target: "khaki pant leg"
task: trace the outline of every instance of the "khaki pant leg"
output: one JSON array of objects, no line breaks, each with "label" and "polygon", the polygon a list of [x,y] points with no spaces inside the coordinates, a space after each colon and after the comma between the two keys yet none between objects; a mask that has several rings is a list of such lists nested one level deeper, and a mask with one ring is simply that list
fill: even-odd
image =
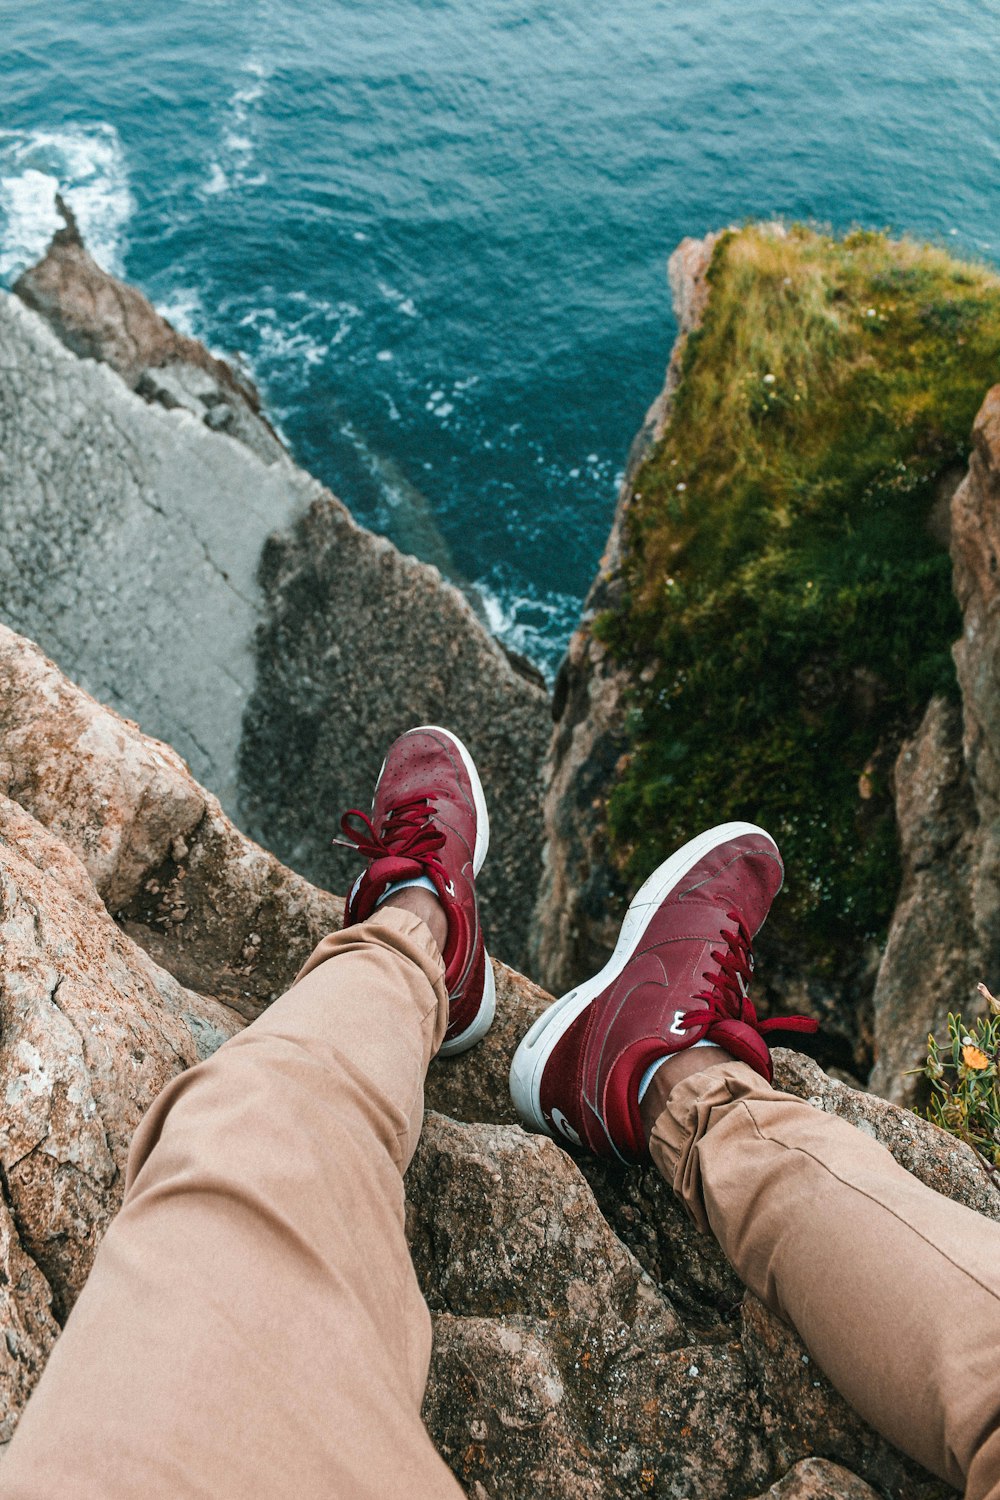
[{"label": "khaki pant leg", "polygon": [[402,1177],[419,1137],[424,1072],[443,1035],[448,1013],[440,957],[419,919],[397,908],[324,940],[289,992],[213,1057],[170,1082],[138,1128],[129,1160],[124,1204],[100,1247],[92,1272],[0,1466],[1,1500],[209,1500],[382,1500],[391,1495],[444,1500],[462,1493],[421,1426],[420,1407],[430,1356],[430,1322],[404,1242]]},{"label": "khaki pant leg", "polygon": [[858,1411],[899,1448],[976,1500],[1000,1498],[1000,1226],[929,1189],[898,1165],[886,1149],[856,1128],[768,1085],[748,1066],[734,1061],[691,1076],[675,1087],[650,1139],[652,1158],[701,1228],[711,1229],[740,1277],[771,1310],[794,1327],[824,1372]]}]

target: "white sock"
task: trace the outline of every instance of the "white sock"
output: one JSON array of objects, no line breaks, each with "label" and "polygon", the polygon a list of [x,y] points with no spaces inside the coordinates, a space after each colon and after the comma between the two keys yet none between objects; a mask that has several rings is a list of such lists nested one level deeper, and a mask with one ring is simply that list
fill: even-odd
[{"label": "white sock", "polygon": [[[678,1051],[661,1056],[654,1060],[646,1069],[640,1081],[638,1093],[638,1101],[641,1102],[652,1080],[660,1066],[670,1058],[680,1055]],[[681,1049],[681,1051],[688,1051],[698,1047],[714,1046],[718,1044],[702,1039],[692,1044],[690,1048]]]},{"label": "white sock", "polygon": [[388,897],[407,888],[423,888],[429,890],[437,897],[439,893],[428,875],[419,876],[390,883],[375,904],[377,908],[383,904]]}]

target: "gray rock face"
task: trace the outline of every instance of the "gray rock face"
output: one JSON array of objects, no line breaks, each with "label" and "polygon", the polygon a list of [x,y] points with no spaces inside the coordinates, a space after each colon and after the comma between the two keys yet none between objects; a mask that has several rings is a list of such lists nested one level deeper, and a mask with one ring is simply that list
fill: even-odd
[{"label": "gray rock face", "polygon": [[521,963],[539,867],[540,769],[548,733],[547,695],[535,676],[515,669],[457,591],[435,571],[354,524],[344,506],[292,463],[262,416],[254,388],[194,341],[178,335],[137,291],[116,281],[91,262],[71,225],[59,233],[45,259],[18,281],[19,299],[0,294],[0,517],[0,596],[5,622],[28,633],[87,689],[177,748],[230,815],[314,882],[343,889],[359,865],[330,842],[344,807],[367,804],[386,746],[396,734],[416,723],[445,723],[467,740],[477,760],[495,816],[493,846],[482,889],[490,948]]},{"label": "gray rock face", "polygon": [[353,852],[330,844],[340,810],[353,806],[367,808],[388,742],[417,723],[442,723],[462,737],[479,767],[491,816],[491,849],[479,883],[488,950],[511,963],[523,963],[529,921],[540,869],[541,765],[547,734],[546,693],[536,682],[520,674],[478,623],[466,599],[433,569],[401,555],[390,543],[361,529],[332,497],[324,496],[289,530],[268,543],[260,573],[267,611],[258,633],[258,677],[247,711],[241,753],[244,820],[248,830],[320,884],[344,890],[360,866]]},{"label": "gray rock face", "polygon": [[546,986],[558,994],[601,967],[615,944],[619,916],[627,895],[610,853],[605,826],[605,803],[619,760],[627,748],[624,727],[627,679],[592,632],[595,617],[615,604],[623,587],[620,571],[623,524],[633,496],[636,475],[648,453],[663,435],[680,374],[686,338],[699,326],[707,298],[707,272],[718,235],[708,235],[704,240],[684,239],[669,261],[669,276],[679,330],[663,388],[650,409],[632,447],[607,547],[556,681],[553,702],[554,727],[545,768],[545,860],[532,927],[529,965]]},{"label": "gray rock face", "polygon": [[885,1096],[907,1104],[922,1097],[922,1083],[905,1073],[925,1060],[927,1032],[942,1033],[949,1011],[961,1012],[969,1022],[983,1008],[975,986],[981,979],[993,990],[1000,981],[1000,634],[1000,588],[996,561],[1000,555],[1000,385],[989,391],[975,421],[969,470],[952,497],[950,535],[955,590],[963,613],[963,635],[953,648],[962,698],[961,709],[933,701],[915,738],[902,746],[896,767],[896,803],[905,876],[874,993],[876,1059],[870,1085]]},{"label": "gray rock face", "polygon": [[264,465],[245,445],[213,433],[188,412],[146,405],[109,367],[76,357],[18,299],[1,295],[0,334],[4,368],[0,380],[0,514],[0,592],[4,620],[32,637],[84,686],[159,737],[169,738],[231,811],[237,804],[236,770],[244,707],[255,681],[253,633],[260,615],[256,579],[261,546],[271,530],[289,523],[320,489],[286,460]]},{"label": "gray rock face", "polygon": [[895,1102],[911,1104],[924,1096],[921,1081],[913,1073],[926,1059],[928,1033],[943,1034],[949,1011],[977,1005],[978,954],[972,914],[973,841],[976,818],[961,743],[961,714],[957,706],[933,699],[917,734],[901,747],[896,764],[896,804],[904,877],[876,981],[873,999],[875,1062],[868,1084],[874,1091]]}]

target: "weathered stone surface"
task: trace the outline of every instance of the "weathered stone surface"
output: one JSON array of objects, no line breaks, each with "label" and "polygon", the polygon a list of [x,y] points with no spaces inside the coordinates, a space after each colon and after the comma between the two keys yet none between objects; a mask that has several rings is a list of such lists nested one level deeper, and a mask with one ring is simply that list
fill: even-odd
[{"label": "weathered stone surface", "polygon": [[10,1441],[19,1415],[43,1369],[59,1329],[52,1312],[51,1290],[42,1273],[23,1249],[5,1196],[0,1205],[0,1361],[0,1450]]},{"label": "weathered stone surface", "polygon": [[284,447],[262,413],[259,395],[250,380],[237,374],[227,362],[210,354],[198,341],[178,333],[139,291],[108,274],[88,255],[69,207],[57,196],[57,204],[65,220],[42,260],[19,277],[12,290],[30,307],[41,315],[61,340],[75,354],[107,364],[146,399],[170,408],[185,408],[211,428],[238,438],[268,463],[284,454]]},{"label": "weathered stone surface", "polygon": [[4,1190],[24,1248],[49,1283],[56,1316],[62,1321],[86,1278],[97,1245],[120,1200],[123,1170],[133,1130],[168,1078],[211,1052],[243,1024],[228,1007],[184,989],[115,928],[77,857],[17,804],[0,797],[0,1087],[5,1103],[0,1138]]},{"label": "weathered stone surface", "polygon": [[0,790],[26,808],[79,858],[108,909],[118,915],[127,934],[184,983],[224,999],[249,1020],[288,987],[299,966],[324,934],[342,925],[342,901],[310,885],[237,830],[170,747],[151,739],[67,680],[35,645],[0,625]]},{"label": "weathered stone surface", "polygon": [[[602,1209],[617,1199],[620,1221],[641,1202],[643,1218],[658,1234],[666,1201],[649,1192],[656,1174],[605,1170],[574,1160],[551,1140],[525,1135],[518,1127],[463,1124],[431,1114],[407,1180],[408,1226],[415,1263],[435,1320],[435,1350],[424,1412],[436,1441],[470,1495],[619,1497],[658,1494],[738,1500],[785,1474],[777,1494],[863,1497],[867,1481],[896,1500],[928,1500],[950,1492],[877,1437],[831,1388],[794,1334],[745,1293],[716,1250],[676,1208],[650,1277],[617,1236],[588,1187],[597,1178]],[[836,1462],[785,1472],[817,1453]],[[902,1113],[876,1100],[888,1117]]]},{"label": "weathered stone surface", "polygon": [[973,448],[968,474],[953,497],[951,541],[955,590],[963,612],[963,634],[953,651],[962,692],[965,760],[968,766],[978,820],[972,859],[972,912],[982,979],[994,990],[1000,983],[1000,566],[1000,384],[988,392],[973,428]]},{"label": "weathered stone surface", "polygon": [[823,1459],[809,1458],[796,1464],[788,1474],[755,1500],[878,1500],[876,1492],[862,1480],[839,1465]]},{"label": "weathered stone surface", "polygon": [[442,723],[462,737],[477,762],[492,815],[490,852],[479,883],[488,950],[507,962],[523,964],[529,921],[540,871],[541,767],[547,735],[546,694],[536,681],[521,674],[477,621],[465,597],[437,573],[357,526],[344,508],[328,496],[318,500],[291,530],[269,541],[260,573],[268,611],[258,636],[258,680],[247,711],[241,757],[245,827],[314,881],[332,889],[345,889],[359,866],[353,853],[330,843],[337,815],[347,806],[367,807],[389,740],[416,723]]},{"label": "weathered stone surface", "polygon": [[17,298],[0,293],[0,342],[5,354],[0,380],[0,436],[3,533],[0,539],[0,589],[5,623],[30,636],[84,687],[177,748],[232,813],[236,806],[236,765],[244,707],[255,680],[254,635],[260,612],[256,575],[263,539],[309,504],[319,487],[284,459],[266,465],[244,445],[213,432],[188,412],[145,403],[107,366],[78,358]]},{"label": "weathered stone surface", "polygon": [[615,604],[623,586],[620,571],[623,529],[641,462],[663,434],[679,378],[685,343],[703,315],[707,291],[706,275],[718,234],[700,240],[684,239],[669,261],[669,277],[679,329],[663,389],[650,409],[631,450],[607,547],[556,681],[552,708],[555,724],[545,768],[544,829],[544,865],[531,931],[530,969],[555,994],[571,987],[583,975],[600,969],[613,947],[627,894],[609,851],[605,826],[605,802],[620,758],[627,748],[624,727],[626,679],[593,633],[594,618]]},{"label": "weathered stone surface", "polygon": [[943,1034],[949,1011],[979,1009],[976,984],[980,976],[972,909],[973,840],[977,821],[962,751],[961,715],[957,706],[934,698],[916,735],[901,746],[895,769],[897,814],[904,878],[876,981],[873,1000],[875,1064],[868,1084],[878,1095],[909,1105],[923,1098],[924,1086],[914,1072],[926,1059],[928,1032]]},{"label": "weathered stone surface", "polygon": [[432,1309],[476,1316],[512,1311],[553,1324],[579,1361],[590,1350],[586,1365],[604,1365],[640,1342],[657,1349],[679,1345],[682,1331],[674,1312],[598,1211],[590,1189],[575,1162],[550,1138],[526,1133],[518,1126],[464,1124],[430,1113],[406,1183],[411,1205],[409,1230],[415,1265]]},{"label": "weathered stone surface", "polygon": [[441,1449],[471,1494],[637,1496],[651,1493],[696,1494],[710,1500],[747,1493],[771,1471],[762,1442],[741,1404],[751,1400],[740,1346],[731,1340],[709,1346],[687,1337],[674,1310],[604,1220],[577,1165],[555,1143],[511,1127],[460,1124],[431,1115],[407,1180],[410,1234],[418,1273],[436,1320],[436,1349],[425,1411]]},{"label": "weathered stone surface", "polygon": [[949,1010],[962,1014],[969,1023],[983,1008],[975,986],[981,980],[994,989],[1000,981],[1000,658],[1000,589],[997,560],[1000,555],[1000,385],[989,391],[975,421],[969,470],[951,497],[949,534],[955,591],[963,613],[963,632],[953,651],[961,690],[961,712],[935,699],[916,737],[902,747],[896,767],[897,811],[905,876],[874,993],[876,1057],[870,1086],[901,1103],[923,1098],[923,1083],[904,1074],[923,1061],[928,1030],[942,1035]]}]

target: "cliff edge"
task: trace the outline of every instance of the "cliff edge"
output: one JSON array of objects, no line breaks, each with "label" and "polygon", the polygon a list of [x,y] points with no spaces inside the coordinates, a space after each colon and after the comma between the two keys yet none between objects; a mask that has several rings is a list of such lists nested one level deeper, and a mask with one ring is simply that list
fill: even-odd
[{"label": "cliff edge", "polygon": [[138,290],[112,278],[91,260],[70,220],[39,264],[19,278],[15,296],[0,294],[0,337],[5,353],[0,399],[4,534],[0,562],[4,620],[34,639],[90,691],[177,748],[240,826],[317,884],[342,891],[356,872],[356,859],[331,843],[343,809],[366,803],[388,741],[416,723],[446,723],[469,744],[493,806],[502,806],[482,884],[484,918],[494,952],[522,963],[539,870],[540,770],[548,734],[547,694],[537,677],[520,669],[481,624],[465,596],[429,566],[358,525],[340,501],[294,464],[262,413],[260,398],[245,375],[170,327]]}]

